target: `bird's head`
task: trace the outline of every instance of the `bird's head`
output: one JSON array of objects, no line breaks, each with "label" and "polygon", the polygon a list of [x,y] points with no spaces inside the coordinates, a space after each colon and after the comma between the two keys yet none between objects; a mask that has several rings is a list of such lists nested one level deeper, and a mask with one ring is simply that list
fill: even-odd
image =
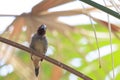
[{"label": "bird's head", "polygon": [[37,33],[38,35],[43,36],[45,35],[46,31],[46,26],[47,25],[43,24],[38,28]]}]

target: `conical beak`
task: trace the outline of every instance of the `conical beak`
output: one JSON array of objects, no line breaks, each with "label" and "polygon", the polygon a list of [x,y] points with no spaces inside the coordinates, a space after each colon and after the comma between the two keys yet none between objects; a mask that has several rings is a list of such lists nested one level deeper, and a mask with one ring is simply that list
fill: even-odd
[{"label": "conical beak", "polygon": [[44,24],[43,23],[40,27],[41,30],[46,30],[46,25]]}]

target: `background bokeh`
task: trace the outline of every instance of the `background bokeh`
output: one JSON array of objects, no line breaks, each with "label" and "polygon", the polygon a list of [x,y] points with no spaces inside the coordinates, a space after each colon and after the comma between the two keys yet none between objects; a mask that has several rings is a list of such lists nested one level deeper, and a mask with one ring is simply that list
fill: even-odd
[{"label": "background bokeh", "polygon": [[[116,18],[109,15],[109,16],[105,13],[95,8],[77,0],[22,0],[0,0],[0,36],[24,45],[28,47],[32,36],[36,31],[38,27],[42,24],[46,24],[47,26],[47,37],[49,45],[46,55],[59,61],[81,72],[90,77],[94,80],[113,80],[113,68],[114,66],[114,70],[115,76],[114,75],[115,80],[119,80],[120,78],[120,49],[119,51],[120,43],[120,36],[119,38],[120,26],[119,28],[120,21]],[[29,54],[26,52],[3,43],[0,43],[0,80],[35,80],[36,78],[34,74],[34,70],[32,62]],[[41,65],[39,77],[39,80],[82,80],[82,79],[69,72],[50,63],[44,60]],[[106,4],[107,4],[106,7],[119,13],[119,9],[120,1],[118,0],[105,0]],[[102,5],[105,5],[103,0],[92,0]],[[111,32],[108,25],[110,22],[111,26],[112,31]],[[99,64],[99,56],[100,60],[101,64]],[[112,54],[111,51],[111,46],[112,45]],[[99,68],[99,66],[100,65],[103,67]],[[110,41],[113,43],[111,44],[110,45]],[[99,55],[99,50],[100,51],[100,57]],[[108,22],[108,18],[110,19]],[[113,60],[112,62],[112,58],[114,58]]]}]

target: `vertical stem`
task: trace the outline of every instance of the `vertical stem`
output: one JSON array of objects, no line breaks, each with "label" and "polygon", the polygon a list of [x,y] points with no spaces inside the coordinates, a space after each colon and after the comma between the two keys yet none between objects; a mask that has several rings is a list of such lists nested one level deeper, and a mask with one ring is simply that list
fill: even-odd
[{"label": "vertical stem", "polygon": [[98,41],[96,32],[95,25],[94,25],[89,13],[87,13],[83,4],[81,2],[81,4],[83,8],[87,14],[88,16],[93,29],[96,41],[97,49],[98,49],[98,53],[99,61],[98,59],[99,63],[99,68],[101,68],[101,64],[100,51]]},{"label": "vertical stem", "polygon": [[[107,14],[108,22],[108,26],[110,39],[110,44],[111,56],[112,64],[113,76],[113,80],[115,80],[115,76],[114,65],[114,57],[112,51],[113,53],[112,48],[112,40],[111,33],[112,33],[110,21],[109,14]],[[105,0],[103,0],[105,5],[106,5],[106,4]]]}]

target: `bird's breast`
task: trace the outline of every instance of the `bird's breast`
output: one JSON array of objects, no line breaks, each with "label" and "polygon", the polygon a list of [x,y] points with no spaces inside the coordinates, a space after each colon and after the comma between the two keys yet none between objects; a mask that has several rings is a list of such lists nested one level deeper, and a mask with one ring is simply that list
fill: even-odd
[{"label": "bird's breast", "polygon": [[40,53],[44,54],[45,51],[44,51],[46,47],[45,41],[44,40],[40,40],[40,39],[36,41],[34,47],[35,45],[35,50]]}]

